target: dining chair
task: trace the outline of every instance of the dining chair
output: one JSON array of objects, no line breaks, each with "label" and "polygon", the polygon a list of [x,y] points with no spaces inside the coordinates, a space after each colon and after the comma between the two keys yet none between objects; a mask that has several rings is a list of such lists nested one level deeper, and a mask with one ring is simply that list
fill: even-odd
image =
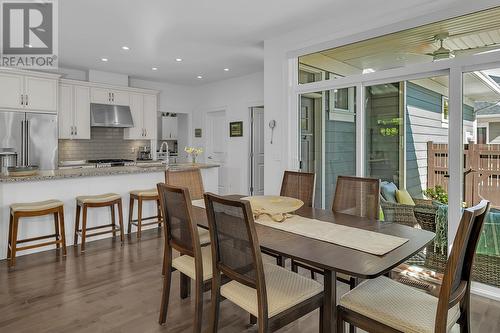
[{"label": "dining chair", "polygon": [[[379,197],[380,183],[380,179],[346,176],[338,176],[336,185],[335,194],[332,206],[333,212],[364,217],[375,220],[379,218],[380,201]],[[311,272],[311,276],[314,280],[316,273],[323,274],[322,270],[296,260],[292,260],[292,270],[297,272],[299,267],[305,268]],[[351,290],[357,285],[357,278],[341,273],[337,273],[337,280],[344,283],[349,284]]]},{"label": "dining chair", "polygon": [[[313,207],[315,186],[315,174],[306,172],[298,172],[285,170],[283,176],[281,188],[280,192],[280,196],[284,196],[298,199],[304,202],[304,206],[309,207]],[[279,254],[268,250],[262,250],[262,252],[276,259],[277,264],[283,267],[285,266],[285,258]]]},{"label": "dining chair", "polygon": [[[159,321],[160,324],[164,324],[166,320],[169,300],[172,272],[177,270],[181,273],[181,277],[187,277],[187,282],[191,279],[195,281],[195,301],[194,332],[201,332],[202,323],[203,301],[203,291],[210,289],[210,280],[212,276],[211,247],[201,247],[199,240],[198,229],[192,218],[192,208],[190,194],[187,188],[168,185],[159,183],[157,186],[160,200],[160,204],[165,223],[164,234],[165,238],[164,257],[163,261],[164,271],[163,289],[162,294]],[[181,297],[185,297],[189,296],[190,290],[189,291],[190,283],[184,283],[185,281],[181,281]],[[172,259],[172,248],[180,252],[181,256]]]},{"label": "dining chair", "polygon": [[[213,272],[212,285],[211,332],[216,332],[218,327],[219,313],[219,308],[222,297],[237,305],[257,318],[258,332],[265,332],[274,331],[316,309],[320,307],[320,327],[322,322],[323,304],[323,286],[316,281],[307,278],[270,263],[263,263],[253,215],[249,201],[233,200],[207,193],[205,197],[205,202],[211,237]],[[221,286],[221,279],[222,273],[231,280]]]},{"label": "dining chair", "polygon": [[[201,173],[199,168],[175,169],[170,169],[170,168],[165,171],[165,183],[169,185],[184,187],[188,189],[190,196],[191,200],[198,200],[203,199],[204,189]],[[198,228],[199,237],[201,245],[208,245],[210,242],[210,238],[208,230],[202,228]]]},{"label": "dining chair", "polygon": [[397,282],[384,276],[371,280],[366,280],[354,289],[341,297],[338,307],[337,332],[344,333],[344,321],[360,328],[372,332],[405,332],[440,333],[449,332],[455,324],[459,324],[461,332],[470,332],[470,302],[471,272],[476,249],[481,233],[485,216],[489,208],[490,203],[484,199],[476,206],[464,210],[449,258],[447,262],[440,292],[438,298],[419,290]]}]

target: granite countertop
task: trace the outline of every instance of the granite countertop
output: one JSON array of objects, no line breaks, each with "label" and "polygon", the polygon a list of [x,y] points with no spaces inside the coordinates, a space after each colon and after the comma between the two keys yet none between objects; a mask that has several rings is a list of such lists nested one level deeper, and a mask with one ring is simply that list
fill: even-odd
[{"label": "granite countertop", "polygon": [[28,182],[61,179],[85,177],[93,177],[132,174],[163,172],[167,169],[174,169],[197,168],[203,169],[207,168],[220,167],[216,164],[195,163],[197,164],[187,163],[183,163],[181,164],[177,164],[161,165],[155,164],[139,166],[110,167],[102,168],[80,168],[68,169],[46,170],[40,170],[35,175],[23,177],[16,177],[0,174],[0,183]]}]

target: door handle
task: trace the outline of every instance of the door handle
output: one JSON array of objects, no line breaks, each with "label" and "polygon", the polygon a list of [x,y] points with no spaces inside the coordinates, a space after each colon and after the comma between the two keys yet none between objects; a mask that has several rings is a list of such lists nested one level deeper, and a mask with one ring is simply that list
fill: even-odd
[{"label": "door handle", "polygon": [[25,146],[26,144],[25,153],[25,165],[30,165],[29,150],[29,136],[30,138],[29,131],[29,121],[27,120],[26,119],[25,124],[26,139]]},{"label": "door handle", "polygon": [[25,140],[24,131],[25,129],[24,124],[24,120],[22,120],[21,123],[21,148],[20,165],[22,166],[24,165],[25,151]]}]

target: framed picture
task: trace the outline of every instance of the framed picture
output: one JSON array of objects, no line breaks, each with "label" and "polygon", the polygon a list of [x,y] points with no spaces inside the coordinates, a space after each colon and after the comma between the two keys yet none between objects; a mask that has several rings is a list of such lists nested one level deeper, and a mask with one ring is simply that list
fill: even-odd
[{"label": "framed picture", "polygon": [[200,128],[195,128],[195,132],[194,133],[196,138],[201,138],[202,136],[202,129]]},{"label": "framed picture", "polygon": [[243,122],[241,121],[237,121],[239,122],[230,122],[229,126],[230,128],[230,137],[242,137],[243,135]]}]

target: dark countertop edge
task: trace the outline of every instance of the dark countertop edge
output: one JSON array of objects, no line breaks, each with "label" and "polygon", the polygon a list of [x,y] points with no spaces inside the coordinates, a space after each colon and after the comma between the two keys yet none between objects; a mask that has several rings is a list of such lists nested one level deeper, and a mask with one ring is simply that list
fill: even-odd
[{"label": "dark countertop edge", "polygon": [[[216,164],[208,164],[201,163],[197,164],[185,164],[148,167],[140,167],[136,166],[126,167],[96,168],[69,169],[46,171],[41,171],[41,174],[37,174],[32,176],[18,177],[0,176],[0,184],[8,184],[26,182],[33,182],[55,180],[80,178],[93,177],[97,177],[132,174],[142,174],[163,172],[169,168],[176,169],[197,168],[204,169],[218,167],[220,166]],[[48,174],[48,172],[56,172],[56,174]]]}]

